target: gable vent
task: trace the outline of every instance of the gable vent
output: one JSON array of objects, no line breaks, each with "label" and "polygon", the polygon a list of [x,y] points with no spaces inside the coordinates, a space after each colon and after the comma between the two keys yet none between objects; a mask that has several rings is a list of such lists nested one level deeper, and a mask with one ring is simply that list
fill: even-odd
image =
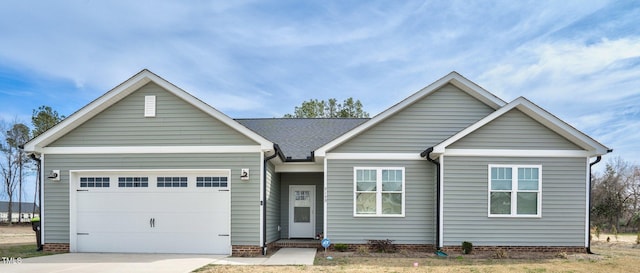
[{"label": "gable vent", "polygon": [[156,115],[156,96],[145,96],[144,115],[144,117],[155,117]]}]

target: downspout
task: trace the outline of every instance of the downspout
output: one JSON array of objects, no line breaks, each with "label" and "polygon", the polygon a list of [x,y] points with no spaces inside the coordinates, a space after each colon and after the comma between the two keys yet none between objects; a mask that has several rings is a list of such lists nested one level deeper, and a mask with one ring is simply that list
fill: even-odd
[{"label": "downspout", "polygon": [[263,215],[262,232],[263,237],[262,240],[263,243],[262,248],[262,254],[267,256],[267,189],[267,183],[268,161],[281,154],[278,144],[274,144],[274,154],[270,156],[264,158],[263,165],[264,163],[263,182],[263,189],[262,195],[263,193],[261,204],[262,202],[262,211]]},{"label": "downspout", "polygon": [[440,163],[437,161],[430,158],[430,155],[433,151],[433,147],[431,147],[421,153],[420,156],[425,158],[436,166],[436,229],[435,233],[436,237],[435,241],[436,243],[436,254],[441,255],[447,255],[441,251],[440,244],[440,204],[440,186],[441,188],[440,182],[441,178],[440,167]]},{"label": "downspout", "polygon": [[[40,231],[44,225],[43,220],[44,222],[43,212],[41,211],[42,209],[42,192],[43,188],[42,181],[43,183],[41,168],[41,159],[36,156],[35,153],[31,153],[30,156],[31,159],[37,162],[37,179],[39,186],[38,185],[39,190],[38,195],[38,204],[39,206],[38,213],[40,220]],[[42,242],[37,242],[38,247],[39,245],[38,251],[42,251]],[[42,238],[42,236],[39,237]],[[35,204],[34,207],[35,209]]]},{"label": "downspout", "polygon": [[[590,233],[591,216],[592,204],[592,168],[593,166],[601,161],[602,156],[597,156],[596,160],[593,162],[589,164],[589,179],[588,204],[588,208],[589,210],[587,215],[588,215],[587,223],[588,225],[588,232]],[[591,251],[591,234],[589,234],[589,238],[586,250],[588,254],[596,254]]]}]

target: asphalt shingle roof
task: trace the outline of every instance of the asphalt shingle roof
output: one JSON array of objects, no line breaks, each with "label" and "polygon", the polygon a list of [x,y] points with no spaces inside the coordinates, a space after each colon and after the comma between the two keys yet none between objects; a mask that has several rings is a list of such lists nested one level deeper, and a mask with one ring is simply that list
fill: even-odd
[{"label": "asphalt shingle roof", "polygon": [[265,119],[236,119],[236,121],[274,143],[278,144],[285,156],[293,160],[304,160],[311,157],[311,152],[315,150],[352,129],[365,122],[370,119],[362,118],[267,118]]}]

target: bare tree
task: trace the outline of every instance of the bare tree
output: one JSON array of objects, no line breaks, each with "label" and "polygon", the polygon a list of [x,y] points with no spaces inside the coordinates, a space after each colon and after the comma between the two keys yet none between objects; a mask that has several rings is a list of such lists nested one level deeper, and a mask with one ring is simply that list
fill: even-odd
[{"label": "bare tree", "polygon": [[18,215],[19,213],[18,221],[21,222],[22,220],[22,210],[23,182],[24,166],[29,164],[29,160],[21,147],[23,145],[29,140],[30,136],[30,131],[29,127],[21,123],[14,122],[10,129],[6,133],[5,140],[6,138],[6,144],[10,146],[14,149],[15,155],[15,159],[18,165]]},{"label": "bare tree", "polygon": [[633,180],[633,174],[631,165],[618,156],[610,160],[606,165],[606,172],[602,175],[594,175],[593,202],[592,214],[597,225],[611,228],[615,227],[617,231],[620,230],[620,222],[630,210],[631,200],[630,188]]},{"label": "bare tree", "polygon": [[13,204],[13,199],[16,188],[18,184],[18,179],[19,165],[17,155],[19,150],[16,146],[9,144],[8,138],[10,140],[11,128],[4,122],[0,124],[0,128],[3,137],[0,143],[0,150],[1,154],[0,163],[0,171],[2,175],[3,189],[4,193],[8,198],[8,221],[10,226],[12,222]]}]

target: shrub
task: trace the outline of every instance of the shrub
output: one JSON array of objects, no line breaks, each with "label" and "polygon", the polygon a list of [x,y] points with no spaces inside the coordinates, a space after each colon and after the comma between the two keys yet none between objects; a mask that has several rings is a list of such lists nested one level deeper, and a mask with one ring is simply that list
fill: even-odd
[{"label": "shrub", "polygon": [[369,250],[368,246],[362,245],[361,245],[356,249],[356,253],[362,255],[368,254],[369,252]]},{"label": "shrub", "polygon": [[387,240],[368,240],[368,244],[374,251],[384,253],[395,253],[397,247],[393,244],[393,240],[385,239]]},{"label": "shrub", "polygon": [[473,247],[472,243],[467,241],[462,242],[462,246],[461,244],[463,254],[470,254],[472,253]]},{"label": "shrub", "polygon": [[636,244],[640,244],[640,231],[638,231],[636,240]]},{"label": "shrub", "polygon": [[565,252],[560,252],[556,254],[556,257],[562,259],[568,259],[568,254]]},{"label": "shrub", "polygon": [[494,256],[494,258],[500,259],[504,259],[508,258],[508,254],[506,250],[499,248],[495,251]]},{"label": "shrub", "polygon": [[615,225],[612,227],[612,233],[613,233],[616,240],[617,242],[618,240],[618,231]]},{"label": "shrub", "polygon": [[344,251],[348,250],[348,245],[346,244],[335,244],[334,247],[335,250],[341,252],[346,252]]},{"label": "shrub", "polygon": [[595,236],[599,239],[600,239],[600,235],[601,231],[599,227],[597,225],[594,229]]}]

